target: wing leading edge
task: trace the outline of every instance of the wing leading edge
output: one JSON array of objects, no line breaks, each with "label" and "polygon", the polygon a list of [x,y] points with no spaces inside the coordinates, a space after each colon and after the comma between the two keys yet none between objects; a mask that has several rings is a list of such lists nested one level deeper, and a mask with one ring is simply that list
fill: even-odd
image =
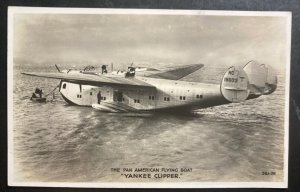
[{"label": "wing leading edge", "polygon": [[154,88],[155,87],[151,85],[139,80],[135,78],[131,78],[117,77],[99,75],[91,74],[86,74],[78,73],[74,74],[58,73],[20,73],[22,74],[32,76],[47,78],[57,79],[70,81],[75,82],[88,84],[95,85],[116,85],[135,86],[146,87],[150,87]]},{"label": "wing leading edge", "polygon": [[[115,76],[103,75],[92,74],[74,73],[29,73],[25,72],[20,74],[32,76],[48,78],[66,80],[74,82],[90,84],[97,85],[125,85],[132,86],[151,87],[155,87],[151,85],[135,78],[128,78]],[[186,65],[177,67],[170,67],[162,69],[156,70],[152,70],[141,72],[136,72],[138,76],[141,76],[153,78],[157,78],[173,80],[178,80],[198,70],[204,66],[203,64],[194,64],[190,65]]]}]

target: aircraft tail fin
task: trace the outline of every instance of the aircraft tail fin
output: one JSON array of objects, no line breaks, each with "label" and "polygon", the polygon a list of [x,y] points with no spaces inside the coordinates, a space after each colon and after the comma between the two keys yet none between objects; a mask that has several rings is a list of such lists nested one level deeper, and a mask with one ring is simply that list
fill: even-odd
[{"label": "aircraft tail fin", "polygon": [[271,67],[264,64],[259,64],[258,62],[254,61],[250,61],[244,66],[243,70],[246,72],[249,79],[249,84],[250,94],[255,95],[267,95],[272,93],[276,90],[277,86],[277,76],[275,72]]},{"label": "aircraft tail fin", "polygon": [[276,90],[277,86],[277,77],[275,71],[271,67],[264,64],[260,64],[255,61],[249,61],[243,68],[235,67],[230,67],[225,74],[222,80],[221,85],[221,92],[225,99],[231,102],[239,102],[243,101],[247,99],[251,99],[256,98],[262,95],[268,95],[272,93]]},{"label": "aircraft tail fin", "polygon": [[221,92],[224,97],[224,98],[230,102],[240,102],[246,100],[249,95],[248,82],[248,78],[246,72],[241,68],[231,66],[228,70],[227,70],[222,79],[221,84]]}]

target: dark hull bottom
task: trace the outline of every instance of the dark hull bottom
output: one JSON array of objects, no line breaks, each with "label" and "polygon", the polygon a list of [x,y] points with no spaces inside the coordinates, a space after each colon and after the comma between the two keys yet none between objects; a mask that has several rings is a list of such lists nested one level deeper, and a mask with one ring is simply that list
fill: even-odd
[{"label": "dark hull bottom", "polygon": [[77,105],[77,104],[71,101],[62,94],[61,94],[63,98],[68,104],[73,105]]}]

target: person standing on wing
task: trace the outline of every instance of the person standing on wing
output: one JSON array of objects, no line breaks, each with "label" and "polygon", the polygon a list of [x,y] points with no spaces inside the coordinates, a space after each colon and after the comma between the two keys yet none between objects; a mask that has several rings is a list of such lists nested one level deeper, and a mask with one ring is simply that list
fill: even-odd
[{"label": "person standing on wing", "polygon": [[107,73],[106,65],[102,65],[101,69],[102,67],[102,74],[105,73]]}]

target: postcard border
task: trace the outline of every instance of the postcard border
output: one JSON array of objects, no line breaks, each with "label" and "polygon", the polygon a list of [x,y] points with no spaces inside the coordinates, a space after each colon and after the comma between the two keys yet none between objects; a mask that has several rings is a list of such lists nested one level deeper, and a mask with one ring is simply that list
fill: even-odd
[{"label": "postcard border", "polygon": [[[8,100],[7,104],[8,124],[7,136],[8,142],[7,151],[8,159],[8,186],[30,186],[53,187],[68,187],[107,188],[250,188],[288,188],[288,162],[289,140],[289,114],[290,92],[290,77],[291,55],[291,34],[292,14],[291,12],[267,11],[232,11],[210,10],[182,10],[160,9],[134,9],[88,8],[57,8],[35,7],[22,7],[8,6],[8,24],[7,33],[8,37],[7,64],[7,96]],[[84,183],[62,182],[17,182],[13,180],[13,120],[13,37],[13,15],[17,13],[32,14],[38,13],[61,14],[68,14],[72,13],[81,14],[128,14],[179,15],[204,15],[227,16],[275,16],[286,17],[287,21],[287,45],[286,49],[287,53],[286,64],[285,101],[284,135],[284,171],[283,182],[177,182],[179,183],[171,182],[146,182],[112,182]]]}]

